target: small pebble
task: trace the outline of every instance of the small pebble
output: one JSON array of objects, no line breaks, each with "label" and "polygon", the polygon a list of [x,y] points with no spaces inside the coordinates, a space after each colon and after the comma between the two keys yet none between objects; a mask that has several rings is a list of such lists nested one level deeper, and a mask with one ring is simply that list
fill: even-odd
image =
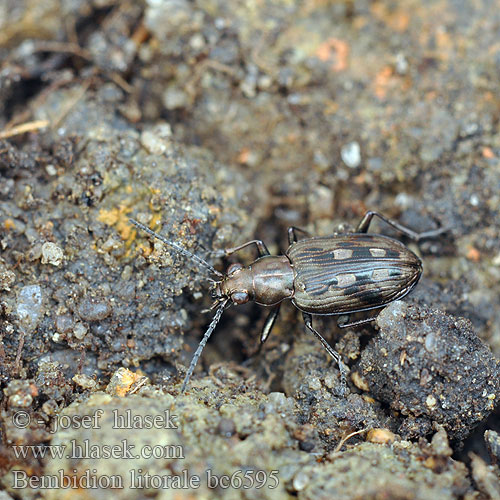
[{"label": "small pebble", "polygon": [[104,319],[110,315],[112,311],[111,307],[105,300],[101,299],[101,300],[89,298],[84,298],[80,303],[78,307],[78,313],[81,319],[88,321],[98,321]]},{"label": "small pebble", "polygon": [[380,428],[373,428],[368,431],[366,438],[368,442],[379,444],[386,444],[394,442],[396,438],[396,435],[388,429]]},{"label": "small pebble", "polygon": [[427,396],[426,401],[426,406],[431,409],[435,407],[437,403],[436,398],[431,394]]},{"label": "small pebble", "polygon": [[431,444],[435,452],[439,455],[450,457],[453,453],[453,451],[449,444],[448,436],[443,426],[439,425],[436,434],[432,437]]},{"label": "small pebble", "polygon": [[304,489],[306,487],[310,480],[309,475],[303,471],[299,471],[295,476],[293,480],[292,485],[295,491],[300,491]]},{"label": "small pebble", "polygon": [[188,96],[185,92],[180,89],[174,87],[170,87],[163,93],[163,103],[166,109],[170,110],[184,108],[188,106],[189,102]]},{"label": "small pebble", "polygon": [[76,384],[85,389],[92,389],[96,387],[97,383],[94,379],[84,374],[75,374],[72,379]]},{"label": "small pebble", "polygon": [[355,371],[351,373],[351,379],[356,387],[364,391],[368,392],[369,390],[369,386],[366,380],[359,372]]},{"label": "small pebble", "polygon": [[13,285],[16,279],[16,276],[14,272],[10,270],[4,269],[0,269],[0,290],[10,291],[10,286]]},{"label": "small pebble", "polygon": [[309,388],[312,390],[320,390],[322,385],[320,379],[316,377],[311,377],[311,379],[309,381]]},{"label": "small pebble", "polygon": [[407,73],[409,66],[408,61],[403,53],[399,52],[396,56],[396,60],[395,64],[396,72],[401,75],[405,75]]},{"label": "small pebble", "polygon": [[236,430],[236,427],[234,421],[228,418],[221,418],[217,427],[217,431],[219,435],[221,435],[225,437],[230,437],[235,434]]},{"label": "small pebble", "polygon": [[88,331],[87,327],[82,323],[81,322],[77,322],[74,327],[73,332],[74,337],[75,337],[80,340],[84,338]]},{"label": "small pebble", "polygon": [[55,322],[55,327],[58,333],[66,334],[72,331],[74,323],[73,319],[71,315],[60,315],[56,317]]},{"label": "small pebble", "polygon": [[344,163],[350,168],[357,168],[361,163],[361,153],[360,146],[358,142],[354,141],[343,146],[341,150],[341,157]]},{"label": "small pebble", "polygon": [[41,260],[42,264],[50,264],[56,266],[56,267],[61,265],[64,255],[63,250],[55,244],[51,242],[45,242],[42,246],[42,258]]},{"label": "small pebble", "polygon": [[19,292],[17,306],[17,315],[22,325],[28,330],[34,329],[37,325],[42,315],[42,291],[40,285],[29,285],[21,288]]}]

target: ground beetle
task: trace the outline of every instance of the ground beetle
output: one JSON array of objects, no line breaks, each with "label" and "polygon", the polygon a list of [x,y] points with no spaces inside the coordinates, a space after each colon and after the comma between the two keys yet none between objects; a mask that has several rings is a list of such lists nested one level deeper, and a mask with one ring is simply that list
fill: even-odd
[{"label": "ground beetle", "polygon": [[[129,219],[133,224],[206,268],[220,279],[213,281],[211,294],[215,301],[211,308],[217,310],[192,359],[181,388],[181,393],[185,390],[203,349],[226,308],[233,304],[237,305],[252,301],[271,308],[263,328],[260,340],[262,345],[268,337],[276,319],[282,300],[289,299],[302,313],[306,327],[315,335],[338,365],[344,386],[348,369],[342,361],[340,356],[312,326],[312,315],[343,315],[378,308],[403,297],[417,284],[422,272],[422,263],[416,255],[398,240],[377,234],[366,234],[372,219],[376,216],[403,234],[416,241],[441,234],[445,229],[417,233],[376,212],[368,211],[362,219],[355,232],[323,237],[312,237],[304,231],[292,226],[288,230],[289,247],[284,255],[271,256],[262,240],[252,240],[236,247],[216,252],[217,257],[228,256],[250,245],[255,245],[260,257],[247,268],[238,263],[231,264],[224,275],[202,259],[177,244],[166,239],[133,219]],[[340,327],[354,326],[373,321],[374,316],[351,323],[339,323]],[[298,242],[296,234],[299,230],[308,237]]]}]

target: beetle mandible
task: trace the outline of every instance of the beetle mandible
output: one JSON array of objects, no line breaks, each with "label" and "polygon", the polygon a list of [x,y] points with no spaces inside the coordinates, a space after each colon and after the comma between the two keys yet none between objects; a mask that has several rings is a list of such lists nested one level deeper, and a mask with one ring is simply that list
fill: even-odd
[{"label": "beetle mandible", "polygon": [[[422,261],[400,241],[383,235],[366,233],[373,218],[377,217],[401,233],[416,241],[437,236],[446,230],[442,228],[418,233],[374,211],[368,211],[361,220],[355,232],[323,237],[310,237],[308,233],[295,227],[289,227],[288,232],[289,247],[284,255],[272,256],[262,240],[252,240],[236,247],[215,252],[217,257],[228,256],[248,246],[255,245],[259,255],[258,259],[246,267],[238,263],[231,264],[224,275],[201,258],[179,245],[168,240],[134,219],[129,219],[133,224],[193,260],[219,278],[211,287],[211,294],[215,301],[211,308],[217,310],[192,359],[181,388],[181,393],[185,390],[203,349],[221,317],[224,310],[231,305],[239,305],[251,301],[270,308],[269,314],[264,324],[260,339],[261,345],[266,341],[277,318],[282,300],[289,299],[301,311],[307,329],[316,336],[326,350],[339,366],[342,382],[345,387],[348,369],[338,354],[312,325],[312,315],[344,315],[378,308],[407,295],[417,283],[422,273]],[[375,316],[354,322],[338,325],[343,328],[373,321]],[[305,233],[307,238],[299,241],[296,236],[298,231]]]}]

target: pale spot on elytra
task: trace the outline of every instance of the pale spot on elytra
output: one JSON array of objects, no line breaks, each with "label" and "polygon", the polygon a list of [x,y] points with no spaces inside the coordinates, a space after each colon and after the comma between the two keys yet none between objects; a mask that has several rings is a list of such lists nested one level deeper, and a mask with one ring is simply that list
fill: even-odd
[{"label": "pale spot on elytra", "polygon": [[354,284],[356,281],[356,277],[354,274],[348,273],[350,274],[340,274],[336,276],[338,281],[337,286],[341,287],[345,287]]},{"label": "pale spot on elytra", "polygon": [[386,250],[381,248],[370,248],[369,250],[370,254],[374,257],[384,257],[386,254]]},{"label": "pale spot on elytra", "polygon": [[381,268],[383,269],[375,269],[372,273],[372,279],[375,281],[383,280],[389,278],[389,270],[385,268]]},{"label": "pale spot on elytra", "polygon": [[342,249],[335,249],[333,252],[334,259],[347,259],[351,258],[353,254],[353,250],[349,249],[344,249],[340,248]]}]

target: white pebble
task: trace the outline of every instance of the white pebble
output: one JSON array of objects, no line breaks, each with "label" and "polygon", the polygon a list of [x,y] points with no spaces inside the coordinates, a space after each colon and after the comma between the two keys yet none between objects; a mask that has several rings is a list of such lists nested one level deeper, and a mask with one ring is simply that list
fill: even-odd
[{"label": "white pebble", "polygon": [[33,330],[37,325],[42,315],[42,291],[40,285],[29,285],[21,288],[18,296],[17,307],[17,315],[22,325],[29,331]]},{"label": "white pebble", "polygon": [[60,266],[64,256],[63,250],[55,244],[51,242],[45,242],[42,246],[42,255],[41,264],[50,264],[56,266]]},{"label": "white pebble", "polygon": [[343,146],[341,150],[341,157],[344,163],[350,168],[355,168],[359,166],[361,162],[361,154],[360,147],[359,143],[354,141]]}]

